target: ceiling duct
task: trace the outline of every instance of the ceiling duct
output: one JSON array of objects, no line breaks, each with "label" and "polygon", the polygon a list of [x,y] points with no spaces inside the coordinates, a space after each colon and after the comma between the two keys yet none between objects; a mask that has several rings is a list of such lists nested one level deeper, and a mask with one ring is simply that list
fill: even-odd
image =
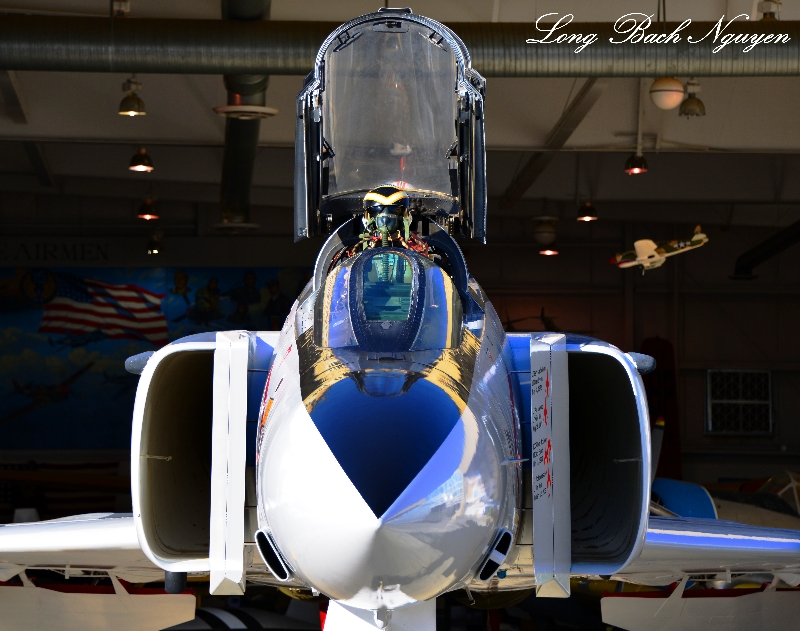
[{"label": "ceiling duct", "polygon": [[[7,15],[0,17],[0,68],[10,70],[215,74],[236,75],[307,75],[322,41],[340,24],[331,22],[274,22],[262,20],[218,20],[132,19],[114,20],[113,29],[109,19],[26,15]],[[745,54],[741,43],[729,43],[713,53],[722,43],[714,40],[715,23],[696,22],[679,31],[681,40],[670,44],[611,44],[625,37],[615,32],[612,23],[571,23],[558,31],[565,36],[596,34],[596,41],[575,54],[576,44],[528,44],[525,40],[544,36],[532,23],[447,23],[463,39],[471,54],[473,67],[486,77],[602,77],[707,76],[800,76],[800,21],[736,21],[723,31],[725,36],[772,36],[786,34],[787,43],[759,43]],[[667,23],[657,28],[672,33],[680,25]]]},{"label": "ceiling duct", "polygon": [[[255,160],[257,155],[260,127],[260,118],[227,117],[220,195],[221,211],[221,228],[245,229],[256,227],[249,223],[250,196]],[[228,95],[227,106],[249,106],[264,107],[269,76],[248,74],[225,74],[224,81]],[[252,21],[269,19],[270,0],[222,0],[222,15],[225,20]]]}]

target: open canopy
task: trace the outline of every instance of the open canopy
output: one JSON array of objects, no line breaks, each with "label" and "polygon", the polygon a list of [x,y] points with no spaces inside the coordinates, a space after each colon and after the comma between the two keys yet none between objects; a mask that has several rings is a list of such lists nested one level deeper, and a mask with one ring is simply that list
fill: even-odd
[{"label": "open canopy", "polygon": [[444,25],[406,10],[390,9],[358,18],[336,29],[321,46],[314,68],[298,98],[295,185],[295,235],[297,239],[328,232],[362,210],[363,194],[378,186],[390,184],[407,190],[413,211],[453,224],[454,233],[484,240],[486,207],[483,105],[484,79],[471,69],[469,55],[462,41]]}]

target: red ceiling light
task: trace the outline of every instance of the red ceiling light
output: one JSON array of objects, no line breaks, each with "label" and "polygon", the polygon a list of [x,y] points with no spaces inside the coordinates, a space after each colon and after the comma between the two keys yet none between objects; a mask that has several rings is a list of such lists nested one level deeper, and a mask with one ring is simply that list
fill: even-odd
[{"label": "red ceiling light", "polygon": [[539,251],[539,254],[545,256],[555,256],[559,254],[558,250],[553,246],[549,246],[551,247],[544,248]]},{"label": "red ceiling light", "polygon": [[626,174],[631,175],[646,173],[648,172],[648,166],[644,156],[638,153],[633,153],[627,160],[625,164],[624,170]]},{"label": "red ceiling light", "polygon": [[154,200],[148,198],[143,201],[140,207],[136,218],[147,221],[158,220],[160,217],[155,207]]}]

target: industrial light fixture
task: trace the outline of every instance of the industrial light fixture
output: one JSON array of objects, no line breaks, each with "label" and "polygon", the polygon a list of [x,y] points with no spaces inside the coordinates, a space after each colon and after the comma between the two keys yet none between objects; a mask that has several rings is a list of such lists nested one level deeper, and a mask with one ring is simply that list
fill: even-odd
[{"label": "industrial light fixture", "polygon": [[701,88],[699,83],[692,78],[686,83],[686,89],[688,96],[680,105],[679,115],[689,118],[702,116],[706,115],[704,103],[697,96]]},{"label": "industrial light fixture", "polygon": [[557,233],[554,223],[559,219],[554,216],[543,215],[532,218],[536,224],[533,231],[533,236],[536,243],[540,246],[539,253],[546,256],[551,256],[559,254],[555,244]]},{"label": "industrial light fixture", "polygon": [[163,233],[160,231],[155,231],[148,242],[147,247],[147,255],[155,255],[159,254],[163,252]]},{"label": "industrial light fixture", "polygon": [[782,7],[782,3],[778,1],[768,1],[766,2],[759,2],[757,6],[757,11],[763,14],[761,20],[762,21],[777,21]]},{"label": "industrial light fixture", "polygon": [[133,157],[130,159],[129,170],[139,172],[152,172],[154,169],[153,163],[145,147],[141,147]]},{"label": "industrial light fixture", "polygon": [[659,109],[666,110],[671,110],[679,106],[684,97],[684,86],[679,80],[673,77],[662,77],[657,79],[651,84],[649,92],[651,100]]},{"label": "industrial light fixture", "polygon": [[626,161],[624,168],[624,172],[629,175],[641,174],[648,172],[648,166],[642,151],[642,139],[644,112],[644,104],[642,95],[644,84],[644,80],[640,78],[639,93],[639,100],[637,130],[637,139],[636,150]]},{"label": "industrial light fixture", "polygon": [[583,205],[579,207],[577,215],[577,221],[586,222],[596,221],[598,217],[597,213],[591,202],[587,201]]},{"label": "industrial light fixture", "polygon": [[142,84],[135,79],[135,73],[130,78],[125,81],[122,86],[122,90],[127,93],[120,103],[118,111],[119,115],[132,116],[141,116],[146,115],[145,104],[138,94],[141,90]]},{"label": "industrial light fixture", "polygon": [[160,217],[155,207],[154,200],[148,197],[144,200],[139,209],[137,217],[139,219],[147,221],[158,220]]},{"label": "industrial light fixture", "polygon": [[581,184],[581,168],[580,170],[581,157],[580,153],[577,153],[575,163],[576,163],[575,176],[575,200],[577,211],[576,218],[578,221],[589,222],[597,220],[598,217],[596,212],[590,201],[586,201],[582,204],[580,200]]},{"label": "industrial light fixture", "polygon": [[640,174],[648,172],[648,166],[645,157],[638,153],[632,153],[626,161],[624,169],[625,173],[629,175]]}]

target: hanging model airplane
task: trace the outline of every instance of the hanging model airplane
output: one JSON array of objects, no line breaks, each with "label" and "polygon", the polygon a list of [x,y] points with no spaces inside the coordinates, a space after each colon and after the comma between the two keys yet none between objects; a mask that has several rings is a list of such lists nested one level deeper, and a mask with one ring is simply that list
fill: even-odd
[{"label": "hanging model airplane", "polygon": [[615,255],[610,262],[620,268],[640,267],[643,275],[646,271],[661,267],[667,258],[705,245],[708,241],[708,237],[703,233],[700,224],[695,229],[692,238],[687,241],[680,241],[676,240],[657,242],[647,239],[638,240],[634,242],[634,250]]},{"label": "hanging model airplane", "polygon": [[[327,234],[310,282],[294,304],[280,332],[233,331],[193,335],[125,362],[140,377],[133,414],[131,466],[132,515],[80,516],[73,520],[0,526],[0,581],[19,576],[24,587],[0,588],[3,629],[86,629],[81,607],[92,607],[94,628],[159,629],[194,614],[182,591],[188,575],[208,579],[211,594],[242,594],[249,582],[282,585],[330,597],[325,631],[376,629],[435,631],[435,598],[454,589],[487,595],[536,588],[539,597],[568,597],[571,577],[609,577],[645,585],[679,583],[659,624],[680,618],[681,629],[707,625],[707,617],[682,616],[681,597],[688,578],[766,572],[787,584],[800,584],[800,533],[704,519],[650,516],[651,453],[648,409],[640,372],[652,369],[652,360],[593,339],[556,333],[506,333],[490,301],[470,274],[454,235],[485,241],[484,79],[471,68],[468,50],[450,28],[404,9],[390,9],[363,16],[338,27],[324,42],[298,99],[295,192],[295,238]],[[36,568],[50,568],[73,576],[111,576],[116,595],[47,594],[25,577]],[[152,581],[161,577],[170,596],[130,596],[118,579]],[[170,618],[130,599],[177,598]],[[766,593],[770,606],[797,607],[799,592]],[[106,598],[103,603],[66,601],[71,596]],[[642,615],[661,610],[648,598]],[[607,624],[622,620],[612,605]],[[752,607],[767,609],[759,594]],[[638,610],[630,598],[622,612]]]}]

